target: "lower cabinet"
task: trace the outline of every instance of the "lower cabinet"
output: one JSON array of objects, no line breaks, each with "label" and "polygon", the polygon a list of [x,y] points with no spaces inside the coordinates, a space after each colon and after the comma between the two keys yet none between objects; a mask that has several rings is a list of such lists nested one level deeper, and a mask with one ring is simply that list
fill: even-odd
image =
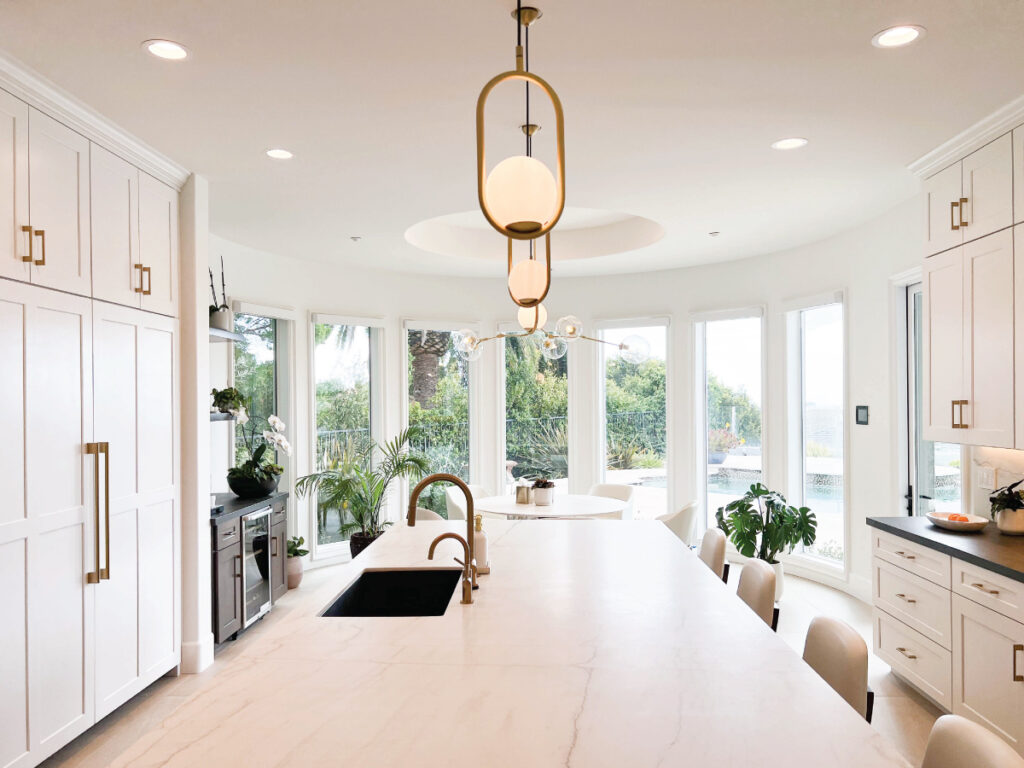
[{"label": "lower cabinet", "polygon": [[214,615],[213,620],[215,639],[218,643],[223,642],[239,631],[242,627],[243,614],[242,609],[242,580],[240,547],[236,544],[214,553]]},{"label": "lower cabinet", "polygon": [[287,540],[286,521],[272,525],[271,534],[271,562],[270,573],[272,602],[277,600],[287,592],[287,577],[286,572],[287,550]]},{"label": "lower cabinet", "polygon": [[953,595],[953,693],[952,712],[977,722],[998,733],[1024,755],[1024,625],[959,595]]}]

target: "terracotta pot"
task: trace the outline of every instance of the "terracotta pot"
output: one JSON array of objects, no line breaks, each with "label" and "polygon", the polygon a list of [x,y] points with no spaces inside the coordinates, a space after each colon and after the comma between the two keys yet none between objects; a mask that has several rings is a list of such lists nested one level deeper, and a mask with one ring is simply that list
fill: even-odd
[{"label": "terracotta pot", "polygon": [[267,497],[276,491],[280,477],[274,476],[267,480],[260,480],[250,477],[229,477],[227,481],[230,489],[237,497],[245,499],[250,499]]},{"label": "terracotta pot", "polygon": [[997,525],[1002,534],[1024,536],[1024,510],[1009,510],[1005,509],[999,511],[996,516]]},{"label": "terracotta pot", "polygon": [[352,534],[349,541],[350,545],[350,551],[352,558],[356,557],[379,537],[382,534],[365,534],[361,532],[357,532]]},{"label": "terracotta pot", "polygon": [[288,589],[297,589],[301,583],[303,576],[303,563],[301,557],[289,557],[287,560],[287,581]]}]

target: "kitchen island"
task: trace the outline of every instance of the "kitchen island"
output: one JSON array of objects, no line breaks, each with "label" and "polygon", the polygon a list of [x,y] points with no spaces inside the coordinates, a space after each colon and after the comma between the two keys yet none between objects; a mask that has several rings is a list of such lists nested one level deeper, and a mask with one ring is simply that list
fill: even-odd
[{"label": "kitchen island", "polygon": [[453,540],[440,543],[434,561],[426,560],[429,542],[443,531],[464,532],[465,523],[419,522],[413,529],[399,523],[321,588],[289,592],[272,624],[247,637],[228,667],[205,683],[159,727],[142,736],[111,763],[115,766],[390,766],[440,766],[542,768],[549,766],[788,766],[907,766],[902,758],[662,524],[654,521],[488,521],[491,573],[482,577],[472,605],[462,605],[457,587],[443,616],[395,618],[328,618],[317,615],[365,569],[451,566],[461,549]]}]

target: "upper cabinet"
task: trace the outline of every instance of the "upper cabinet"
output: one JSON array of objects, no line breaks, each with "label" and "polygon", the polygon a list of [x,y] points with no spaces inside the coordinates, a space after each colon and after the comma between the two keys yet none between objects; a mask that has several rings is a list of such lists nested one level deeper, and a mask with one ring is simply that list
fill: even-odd
[{"label": "upper cabinet", "polygon": [[0,179],[13,180],[0,185],[0,276],[25,281],[30,280],[31,266],[29,251],[31,237],[28,209],[28,105],[0,89]]},{"label": "upper cabinet", "polygon": [[1014,223],[1024,222],[1024,125],[1014,130],[1012,134],[1013,174],[1015,180],[1014,189]]},{"label": "upper cabinet", "polygon": [[924,198],[926,210],[926,255],[935,254],[982,237],[1012,225],[1014,218],[1013,155],[1011,134],[1006,134],[983,147],[957,163],[924,181]]},{"label": "upper cabinet", "polygon": [[92,231],[93,297],[107,301],[137,308],[141,305],[143,286],[142,266],[139,260],[139,172],[135,167],[93,143],[91,147],[91,207]]},{"label": "upper cabinet", "polygon": [[144,173],[139,173],[139,214],[140,256],[142,279],[142,309],[169,315],[177,315],[177,287],[179,232],[178,195],[175,190]]}]

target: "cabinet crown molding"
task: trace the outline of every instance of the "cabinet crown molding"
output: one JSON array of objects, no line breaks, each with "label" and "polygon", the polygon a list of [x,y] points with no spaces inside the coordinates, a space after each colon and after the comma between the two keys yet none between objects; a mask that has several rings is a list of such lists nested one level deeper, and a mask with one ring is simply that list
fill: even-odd
[{"label": "cabinet crown molding", "polygon": [[969,154],[1024,123],[1024,94],[984,118],[947,141],[910,163],[906,168],[919,178],[925,178],[931,176],[965,157]]},{"label": "cabinet crown molding", "polygon": [[62,123],[102,147],[114,153],[154,177],[180,191],[191,174],[187,169],[163,155],[69,94],[58,86],[7,54],[0,51],[0,87]]}]

